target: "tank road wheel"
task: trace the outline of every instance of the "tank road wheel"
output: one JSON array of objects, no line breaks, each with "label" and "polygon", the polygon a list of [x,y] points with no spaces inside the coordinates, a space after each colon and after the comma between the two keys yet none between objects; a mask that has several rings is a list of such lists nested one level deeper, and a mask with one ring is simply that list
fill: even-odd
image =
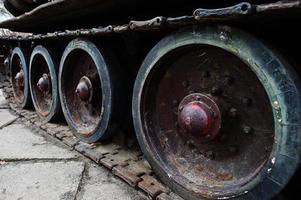
[{"label": "tank road wheel", "polygon": [[14,97],[17,103],[22,109],[31,105],[31,100],[29,92],[28,73],[27,59],[26,58],[21,48],[17,47],[16,46],[13,50],[11,57],[10,64],[10,70],[11,82],[13,90]]},{"label": "tank road wheel", "polygon": [[114,60],[108,58],[106,53],[105,55],[102,50],[100,50],[90,41],[82,39],[75,39],[69,43],[64,52],[61,60],[59,74],[59,92],[61,101],[62,109],[68,124],[81,139],[86,142],[94,142],[98,140],[102,140],[110,136],[112,132],[114,117],[114,113],[113,111],[116,106],[113,87],[114,89],[117,83],[112,80],[113,76],[112,69],[117,66],[111,62]]},{"label": "tank road wheel", "polygon": [[287,183],[296,170],[300,160],[301,133],[300,128],[300,86],[295,74],[287,63],[282,60],[277,54],[255,38],[239,30],[222,26],[218,27],[197,28],[177,33],[165,38],[156,45],[146,57],[141,67],[136,80],[133,99],[133,116],[136,133],[141,147],[145,155],[156,172],[164,182],[185,198],[189,199],[210,198],[228,198],[243,195],[245,199],[268,199],[279,192]]},{"label": "tank road wheel", "polygon": [[49,52],[47,49],[40,45],[35,47],[30,58],[29,77],[30,90],[33,103],[37,113],[42,119],[46,122],[59,118],[61,114],[60,109],[60,105],[58,93],[58,84],[57,77],[59,65],[59,61],[57,61],[57,57]]}]

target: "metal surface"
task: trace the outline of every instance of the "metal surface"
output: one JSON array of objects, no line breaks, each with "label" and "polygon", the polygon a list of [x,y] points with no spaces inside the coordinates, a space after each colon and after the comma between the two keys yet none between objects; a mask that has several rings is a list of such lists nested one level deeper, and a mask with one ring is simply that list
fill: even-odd
[{"label": "metal surface", "polygon": [[[87,144],[79,141],[74,136],[72,132],[68,126],[60,124],[46,123],[35,113],[31,111],[18,109],[18,107],[12,94],[10,81],[5,80],[0,83],[0,85],[11,107],[12,111],[21,116],[21,121],[27,126],[35,129],[38,135],[41,132],[46,132],[50,135],[60,140],[73,149],[95,162],[95,164],[101,165],[107,168],[115,175],[122,179],[131,186],[140,189],[154,199],[159,198],[157,199],[163,200],[167,198],[174,198],[181,199],[179,196],[172,192],[155,177],[152,170],[146,160],[143,158],[142,153],[138,148],[130,149],[120,140],[120,135],[118,136],[111,142]],[[129,137],[126,143],[127,143],[134,138]]]},{"label": "metal surface", "polygon": [[53,99],[52,98],[52,89],[51,85],[52,85],[51,79],[47,78],[50,76],[50,72],[48,64],[45,55],[40,54],[36,54],[32,59],[30,69],[30,80],[32,95],[32,99],[35,105],[37,113],[43,117],[47,117],[49,115],[51,108]]},{"label": "metal surface", "polygon": [[115,115],[119,115],[119,113],[115,111],[117,104],[115,96],[115,91],[117,95],[118,86],[116,86],[122,82],[114,82],[112,79],[116,76],[113,73],[116,67],[115,60],[102,53],[109,50],[105,48],[98,48],[90,41],[83,39],[75,39],[69,43],[64,52],[60,63],[59,80],[59,86],[61,103],[64,115],[69,125],[82,140],[86,142],[94,142],[98,140],[103,140],[111,135],[115,126]]},{"label": "metal surface", "polygon": [[[283,128],[284,121],[300,123],[299,81],[289,65],[258,40],[243,32],[227,26],[210,26],[206,27],[195,27],[187,30],[174,33],[161,40],[150,52],[145,59],[139,71],[136,79],[133,97],[133,118],[137,137],[141,148],[155,171],[164,183],[170,186],[182,196],[188,199],[210,198],[227,198],[244,195],[240,198],[255,198],[269,199],[283,188],[299,165],[300,157],[301,138],[298,129],[294,129],[292,124],[290,129]],[[210,127],[206,133],[210,120],[215,122],[214,116],[208,115],[216,103],[221,117],[220,129],[217,134]],[[217,135],[208,141],[203,141],[202,133]],[[198,94],[204,95],[214,102],[206,102],[201,98],[197,99]],[[299,98],[290,98],[292,94],[285,93],[289,90]],[[292,113],[288,110],[294,105],[297,111]],[[208,105],[212,105],[206,111],[204,107]],[[187,124],[184,123],[187,116],[189,120]],[[274,71],[281,72],[277,76]],[[300,149],[291,151],[293,147]],[[183,111],[187,105],[187,111]],[[286,159],[290,160],[287,164]]]},{"label": "metal surface", "polygon": [[44,73],[40,79],[38,80],[37,85],[37,86],[40,90],[42,92],[45,94],[49,93],[50,89],[51,81],[50,83],[50,78],[48,74]]},{"label": "metal surface", "polygon": [[[72,50],[66,57],[66,59],[63,65],[63,72],[61,78],[62,83],[61,87],[63,102],[66,102],[65,106],[67,111],[67,116],[72,122],[75,126],[77,132],[84,135],[89,136],[95,132],[100,122],[101,122],[103,101],[101,82],[95,62],[95,58],[91,57],[91,55],[84,50],[76,49]],[[85,83],[90,82],[90,86]],[[93,91],[89,88],[93,87]]]},{"label": "metal surface", "polygon": [[23,52],[20,48],[16,47],[13,51],[11,56],[10,65],[10,77],[15,98],[19,105],[19,106],[24,107],[29,105],[30,99],[28,81],[28,70],[27,66],[26,59]]},{"label": "metal surface", "polygon": [[[176,17],[167,17],[159,16],[146,20],[132,20],[127,23],[122,25],[118,24],[112,25],[102,26],[91,28],[83,28],[79,29],[50,32],[46,34],[21,34],[16,32],[12,32],[7,35],[1,35],[0,40],[15,40],[19,41],[53,39],[59,39],[72,38],[82,36],[93,36],[110,35],[116,33],[120,34],[130,32],[136,32],[155,30],[162,30],[168,28],[173,28],[182,27],[188,25],[202,24],[210,22],[221,22],[237,20],[244,20],[252,18],[258,18],[262,17],[264,18],[269,15],[277,15],[278,13],[285,12],[288,17],[292,13],[300,12],[301,8],[301,1],[290,1],[284,2],[280,1],[275,3],[260,4],[242,3],[230,7],[218,9],[196,9],[192,15],[187,15]],[[23,19],[16,18],[0,23],[0,27],[5,28],[21,27],[23,23]],[[29,21],[25,23],[36,24],[31,20],[40,20],[40,17],[47,18],[41,15],[28,14]],[[53,3],[59,5],[60,1]],[[27,16],[24,16],[25,21]],[[53,7],[54,10],[57,7]],[[41,12],[42,14],[46,12]]]},{"label": "metal surface", "polygon": [[32,98],[33,103],[36,111],[41,118],[46,122],[60,118],[60,104],[58,98],[58,91],[57,87],[58,84],[57,80],[58,60],[60,58],[42,46],[38,44],[34,49],[31,56],[29,70],[29,76],[30,90]]},{"label": "metal surface", "polygon": [[93,86],[91,81],[87,76],[83,76],[79,81],[79,82],[76,88],[75,92],[81,100],[87,102],[91,102],[93,95]]},{"label": "metal surface", "polygon": [[211,97],[200,93],[195,93],[185,96],[179,105],[178,110],[178,122],[184,131],[189,134],[194,134],[199,137],[201,141],[209,141],[215,138],[220,131],[221,123],[221,114],[219,109],[217,105]]},{"label": "metal surface", "polygon": [[[167,172],[186,181],[178,182],[186,188],[192,187],[198,192],[204,192],[204,188],[215,188],[215,190],[223,190],[224,195],[232,191],[235,195],[236,190],[252,180],[268,159],[272,151],[274,134],[273,117],[269,101],[264,89],[254,73],[238,58],[224,50],[208,45],[189,45],[176,49],[167,55],[163,55],[153,71],[152,76],[148,78],[143,94],[141,116],[143,116],[144,131],[152,145],[159,154],[160,159],[164,160],[163,165]],[[252,97],[252,106],[246,106],[241,103],[244,97]],[[248,125],[254,130],[252,134],[247,134],[243,129]],[[179,109],[171,104],[174,100],[180,101]],[[232,83],[228,82],[229,76],[233,79]],[[234,109],[238,115],[234,116]],[[182,128],[177,127],[178,122]]]},{"label": "metal surface", "polygon": [[[167,104],[172,106],[173,116],[163,108],[145,111],[145,121],[153,117],[146,127],[159,134],[150,136],[159,138],[155,146],[166,151],[166,159],[171,165],[166,167],[171,168],[175,166],[174,171],[178,171],[193,182],[207,181],[209,186],[222,187],[226,190],[216,194],[207,189],[205,196],[217,196],[221,193],[225,196],[229,195],[224,193],[245,186],[267,162],[272,148],[271,142],[274,135],[272,131],[263,129],[271,127],[259,127],[271,121],[271,110],[267,109],[269,103],[264,101],[258,105],[261,99],[267,100],[266,96],[248,95],[244,84],[252,84],[256,78],[249,76],[244,76],[240,79],[241,74],[249,74],[243,70],[246,65],[242,64],[238,70],[234,65],[229,68],[235,75],[225,71],[223,75],[220,70],[224,68],[224,61],[220,61],[223,65],[218,69],[215,65],[219,60],[210,60],[208,70],[201,71],[198,77],[189,66],[186,70],[175,72],[172,76],[191,76],[194,80],[180,80],[179,91],[171,92],[170,88],[161,88],[165,96],[179,95],[186,87],[185,92],[181,97],[170,100]],[[112,25],[89,29],[80,29],[72,31],[53,32],[48,34],[18,35],[13,34],[1,37],[2,40],[21,41],[43,40],[72,38],[80,36],[91,36],[112,35],[116,33],[141,32],[152,30],[164,30],[168,28],[177,28],[188,25],[212,22],[230,21],[236,19],[242,19],[274,13],[281,11],[300,11],[300,1],[280,2],[272,4],[260,5],[249,4],[245,12],[242,5],[216,10],[206,10],[198,9],[199,12],[192,15],[173,18],[159,17],[143,21],[131,21],[127,24],[119,26]],[[90,79],[82,78],[87,76],[83,73],[72,86],[73,98],[77,97],[81,102],[89,103],[94,97],[93,92],[95,88]],[[156,184],[153,188],[151,179],[130,174],[129,170],[125,171],[120,170],[115,173],[122,177],[135,186],[142,178],[147,183],[141,183],[137,185],[154,197],[166,191]],[[102,160],[104,165],[111,169],[115,166],[122,166],[128,164],[122,157],[111,155],[104,159],[102,154],[93,155],[94,160]],[[195,57],[204,57],[200,55],[196,56],[190,55],[199,48],[192,45],[192,52],[183,52],[183,56],[188,56],[183,60],[184,66],[198,63],[193,61]],[[280,180],[281,186],[273,187],[273,193],[284,185],[283,181],[291,174],[284,169],[283,176],[279,175],[275,178]],[[192,94],[199,94],[204,95],[210,99],[210,103],[204,103],[205,100],[196,99],[185,101]],[[227,44],[230,39],[231,32],[224,31],[216,34]],[[66,137],[66,142],[72,146],[77,144],[76,138]],[[181,185],[195,191],[200,190],[189,182]],[[217,111],[219,120],[209,114],[212,110]],[[187,110],[182,116],[180,102]],[[154,125],[162,126],[166,129],[155,130]],[[180,68],[173,64],[167,62],[167,66],[174,68]],[[200,83],[199,76],[209,81]],[[199,179],[199,170],[206,179]],[[184,121],[188,117],[193,119],[192,123]],[[219,50],[214,50],[210,57],[219,56],[214,53]],[[179,56],[174,56],[174,60],[180,59],[182,51]],[[179,131],[182,135],[177,134],[173,135],[170,133]],[[262,88],[255,84],[255,91]],[[76,94],[76,88],[84,91]],[[240,99],[233,99],[231,95],[240,97]],[[241,161],[241,165],[232,165],[232,161],[236,164]],[[258,131],[263,131],[263,135],[257,135]],[[160,72],[158,77],[163,76],[165,72]],[[245,83],[236,85],[238,80]],[[173,70],[165,74],[167,78]],[[262,109],[267,116],[262,117]],[[249,117],[248,112],[257,117]],[[157,115],[148,116],[155,111]],[[163,136],[165,130],[169,137]],[[233,136],[224,133],[233,132]],[[165,119],[172,119],[172,124]],[[208,131],[210,135],[209,139],[206,138]],[[217,161],[224,164],[216,165]],[[206,83],[213,84],[206,87]],[[239,90],[232,90],[236,86]],[[160,114],[167,115],[161,118]],[[221,57],[226,55],[221,52]],[[209,61],[203,61],[205,65]],[[82,151],[86,154],[86,148]],[[288,171],[294,171],[293,167]],[[151,91],[152,95],[157,92]],[[149,100],[148,104],[154,103]],[[291,157],[285,158],[290,161]],[[212,68],[214,72],[212,79]],[[231,60],[231,55],[227,61]],[[170,178],[174,178],[172,173]],[[237,195],[234,191],[232,195]],[[176,81],[169,84],[174,84]]]}]

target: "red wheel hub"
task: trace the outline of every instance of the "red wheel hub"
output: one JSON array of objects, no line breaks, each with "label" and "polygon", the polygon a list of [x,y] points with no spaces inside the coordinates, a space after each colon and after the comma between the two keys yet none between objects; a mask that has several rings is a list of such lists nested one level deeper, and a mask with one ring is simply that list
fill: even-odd
[{"label": "red wheel hub", "polygon": [[17,87],[20,89],[22,89],[24,86],[24,73],[22,69],[16,74],[15,78]]},{"label": "red wheel hub", "polygon": [[89,78],[85,76],[83,76],[80,80],[76,88],[76,91],[75,91],[79,98],[83,101],[90,101],[92,98],[92,84]]},{"label": "red wheel hub", "polygon": [[46,93],[48,93],[50,89],[50,82],[49,77],[45,72],[40,79],[38,81],[37,86],[41,92]]},{"label": "red wheel hub", "polygon": [[179,106],[179,110],[178,121],[182,129],[184,129],[187,133],[192,134],[198,134],[203,141],[208,141],[214,139],[218,135],[221,125],[221,116],[220,111],[217,105],[211,97],[199,93],[195,93],[187,96],[183,99]]}]

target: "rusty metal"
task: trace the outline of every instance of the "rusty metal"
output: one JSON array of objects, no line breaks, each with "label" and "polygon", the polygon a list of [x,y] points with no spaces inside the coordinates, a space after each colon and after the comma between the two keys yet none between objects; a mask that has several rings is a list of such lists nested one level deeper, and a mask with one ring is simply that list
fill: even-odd
[{"label": "rusty metal", "polygon": [[37,85],[37,86],[40,90],[42,92],[46,94],[49,92],[50,88],[50,79],[48,74],[44,73],[40,79],[38,80]]},{"label": "rusty metal", "polygon": [[34,55],[31,60],[30,69],[30,82],[32,97],[33,102],[35,106],[37,112],[41,117],[46,118],[49,116],[53,102],[53,98],[52,96],[53,92],[52,87],[52,82],[49,76],[50,72],[49,67],[46,56],[40,52],[35,54]]},{"label": "rusty metal", "polygon": [[225,18],[229,19],[230,18],[234,18],[238,16],[242,17],[242,16],[246,15],[250,15],[252,13],[253,9],[252,5],[250,3],[244,2],[245,3],[240,3],[236,5],[229,7],[225,8],[213,9],[198,9],[194,11],[193,15],[195,16],[196,20],[203,20],[207,18],[211,19],[220,18]]},{"label": "rusty metal", "polygon": [[66,111],[66,118],[77,133],[81,134],[83,136],[87,137],[93,134],[97,129],[102,118],[102,105],[103,107],[102,86],[99,73],[93,57],[86,50],[74,48],[74,50],[72,50],[66,55],[64,63],[61,67],[62,71],[60,79],[62,83],[61,84],[61,96],[63,107]]},{"label": "rusty metal", "polygon": [[92,100],[93,88],[92,84],[90,80],[87,76],[83,76],[79,81],[79,82],[76,88],[75,92],[82,101],[90,101]]},{"label": "rusty metal", "polygon": [[[122,34],[122,33],[152,30],[161,30],[165,28],[175,28],[190,25],[202,24],[210,22],[218,22],[231,21],[237,19],[243,20],[249,17],[265,17],[268,15],[285,11],[288,15],[290,12],[301,11],[301,1],[297,0],[284,2],[280,1],[275,3],[257,4],[252,4],[247,2],[238,4],[231,7],[218,9],[196,9],[193,13],[195,14],[176,17],[168,17],[160,16],[150,19],[142,21],[131,20],[127,24],[121,25],[112,25],[90,28],[92,29],[80,29],[51,32],[44,34],[28,34],[13,32],[0,36],[0,40],[24,41],[31,40],[59,39],[72,38],[82,36],[99,36],[117,33]],[[35,24],[34,28],[37,24],[32,22],[35,20],[39,20],[39,24],[44,15],[49,15],[44,11],[49,8],[56,10],[60,10],[62,5],[68,3],[66,2],[55,1],[40,8],[44,12],[37,12],[40,10],[35,8],[34,12],[30,13],[19,18],[14,18],[0,23],[0,27],[7,28],[21,27],[24,25]],[[16,26],[17,23],[20,26]]]},{"label": "rusty metal", "polygon": [[33,103],[36,111],[41,118],[46,122],[55,120],[60,119],[61,111],[59,102],[58,97],[58,88],[57,77],[58,61],[59,57],[57,56],[51,51],[40,45],[37,45],[33,50],[30,61],[29,72],[29,76],[30,90],[32,98]]},{"label": "rusty metal", "polygon": [[17,85],[18,90],[23,90],[24,88],[24,73],[22,69],[16,74],[16,76],[14,78],[16,82],[16,87]]},{"label": "rusty metal", "polygon": [[[203,163],[210,162],[226,162],[221,168],[227,170],[227,159],[237,162],[237,160],[250,156],[247,153],[242,155],[245,150],[244,144],[249,147],[251,142],[256,142],[254,138],[258,135],[258,130],[263,130],[257,124],[261,125],[266,122],[258,122],[247,114],[252,113],[256,116],[261,115],[259,102],[262,98],[247,94],[242,91],[249,91],[245,88],[241,88],[237,91],[233,91],[232,95],[228,87],[237,87],[237,83],[241,81],[238,74],[228,77],[229,73],[221,74],[211,71],[211,67],[206,67],[209,69],[204,71],[202,66],[196,66],[199,72],[199,76],[208,80],[211,85],[207,87],[204,83],[196,86],[195,80],[185,80],[191,76],[187,74],[182,85],[185,89],[186,93],[178,97],[170,99],[165,105],[172,107],[172,116],[167,116],[167,118],[174,118],[172,123],[167,122],[167,126],[172,125],[172,129],[158,130],[169,134],[169,130],[185,131],[190,130],[188,135],[183,133],[185,142],[181,144],[185,147],[182,152],[174,152],[176,148],[180,149],[180,146],[172,147],[180,137],[175,133],[175,139],[169,139],[173,136],[159,138],[159,142],[156,145],[171,152],[170,157],[166,158],[180,171],[186,168],[192,171],[186,175],[190,177],[196,171],[202,171],[204,166],[194,164],[201,161],[198,156],[203,157]],[[161,30],[167,28],[178,28],[183,26],[211,22],[229,21],[235,19],[244,19],[248,17],[255,17],[280,11],[285,11],[300,10],[300,1],[292,2],[281,2],[263,5],[239,4],[231,8],[209,10],[199,9],[192,15],[172,18],[164,17],[156,17],[150,20],[140,21],[131,20],[128,24],[122,25],[111,25],[89,29],[81,29],[69,31],[61,31],[44,34],[20,35],[13,33],[7,36],[1,36],[0,40],[23,41],[42,41],[46,39],[59,39],[72,38],[80,36],[91,36],[112,35],[116,33],[123,33],[154,30]],[[203,133],[204,127],[208,126],[208,122],[200,124],[194,123],[191,129],[182,124],[186,120],[178,119],[181,113],[179,105],[189,94],[199,93],[202,94],[205,87],[205,95],[211,98],[220,110],[221,122],[221,131],[206,144],[201,138],[195,138],[195,134],[189,134],[198,130]],[[116,173],[131,184],[136,186],[142,180],[141,175],[131,174],[123,170],[129,161],[118,162],[110,160],[111,157],[118,158],[110,151],[103,164],[111,169],[120,168]],[[206,180],[212,181],[213,185],[219,182],[230,182],[235,178],[242,178],[237,174],[239,169],[235,166],[234,173],[218,173],[214,165],[212,174],[209,170],[202,173],[215,178],[210,177]],[[196,122],[201,118],[210,118],[210,121],[214,121],[215,114],[209,115],[210,112],[203,108],[202,102],[196,101],[197,109],[191,109],[191,104],[187,104],[189,110],[198,112]],[[263,158],[258,161],[263,163],[270,150],[269,141],[273,136],[273,132],[262,140],[260,137],[257,141],[262,141],[269,147],[262,153],[261,145],[253,147],[260,149],[260,153],[255,153],[254,157],[258,156],[261,152]],[[80,142],[70,135],[53,131],[53,135],[57,135],[61,139],[67,144],[73,147],[77,147]],[[163,191],[157,190],[153,190],[149,183],[143,185],[141,182],[140,187],[154,197],[154,198]],[[97,153],[97,156],[89,151],[86,155],[98,161],[106,157]],[[78,98],[89,104],[93,97],[91,93]],[[250,169],[242,168],[241,173],[246,174],[256,168],[254,163],[248,164]],[[235,130],[224,128],[231,126],[231,123],[240,125]],[[210,141],[221,145],[216,149],[210,147]],[[185,159],[194,165],[192,170],[187,164],[185,167]],[[191,152],[187,158],[182,158],[183,154],[190,151]],[[227,41],[227,32],[220,37]],[[33,116],[28,116],[28,119],[33,121],[37,119]],[[148,118],[151,112],[145,112],[145,117]],[[209,60],[214,69],[216,63]],[[231,99],[231,95],[240,97],[236,99]],[[227,133],[233,131],[235,138]],[[89,88],[89,84],[84,84],[85,88]],[[72,87],[72,92],[76,91],[76,87]],[[243,141],[241,145],[237,145],[238,141]],[[79,86],[80,81],[73,84]],[[227,148],[219,147],[226,144]],[[253,78],[243,77],[247,80]],[[148,127],[154,127],[151,123]],[[186,114],[181,118],[185,119]],[[52,131],[46,128],[49,133]],[[152,119],[152,124],[156,121]],[[194,189],[190,184],[186,184]],[[267,115],[266,120],[270,117],[265,113]],[[253,123],[246,123],[249,121]]]},{"label": "rusty metal", "polygon": [[221,114],[219,109],[217,105],[214,101],[210,96],[199,93],[193,93],[195,94],[190,94],[183,98],[179,106],[178,113],[178,122],[184,131],[189,134],[193,134],[197,135],[204,141],[209,141],[215,138],[218,134],[220,130],[221,124]]},{"label": "rusty metal", "polygon": [[[85,156],[93,160],[97,164],[101,164],[100,161],[106,155],[115,155],[119,153],[119,150],[126,150],[130,153],[134,153],[130,150],[113,142],[105,143],[88,144],[80,142],[73,142],[74,138],[72,133],[68,126],[60,124],[45,123],[41,121],[39,117],[37,117],[36,113],[28,110],[23,110],[19,109],[13,96],[10,82],[7,79],[1,82],[0,88],[1,87],[4,95],[9,102],[10,107],[12,111],[21,116],[21,121],[27,126],[37,131],[38,132],[45,131],[52,136],[54,136],[61,140],[67,145],[74,148]],[[141,183],[139,188],[154,198],[160,200],[166,200],[183,199],[171,191],[167,186],[162,184],[156,177],[152,176],[150,178],[142,175],[150,175],[154,173],[143,157],[139,156],[131,160],[130,158],[127,162],[128,165],[123,165],[121,166],[117,165],[111,169],[113,174],[115,174],[131,186],[137,188],[137,185],[143,180],[148,182]],[[298,190],[298,183],[295,179],[295,185],[297,186],[290,185],[290,188],[295,188],[294,192]],[[209,159],[213,157],[212,152],[205,152]],[[229,147],[229,151],[235,151],[235,147]],[[135,152],[134,155],[141,155],[141,152]],[[24,119],[35,119],[30,121]],[[51,134],[54,132],[58,134]],[[224,137],[224,134],[220,135]],[[289,190],[284,192],[289,192]]]},{"label": "rusty metal", "polygon": [[[167,55],[155,53],[149,57],[156,59],[156,63],[148,65],[151,75],[145,74],[138,76],[137,80],[146,80],[143,85],[138,86],[142,89],[141,96],[140,112],[142,129],[136,130],[141,147],[150,144],[143,153],[155,155],[164,171],[156,170],[159,175],[168,174],[167,183],[174,181],[187,191],[183,195],[197,194],[203,197],[211,198],[224,197],[230,195],[240,195],[236,191],[253,179],[258,172],[268,160],[271,154],[274,142],[274,134],[273,115],[269,99],[263,86],[249,66],[234,55],[224,50],[210,45],[200,44],[188,44],[184,42],[185,46],[176,47],[164,46],[166,49],[170,48]],[[251,97],[252,104],[248,106],[241,100],[245,97]],[[181,102],[176,113],[174,108],[177,102],[175,100]],[[145,138],[146,143],[142,143],[141,138]],[[172,91],[171,86],[177,89]]]},{"label": "rusty metal", "polygon": [[12,86],[14,94],[14,96],[21,107],[22,107],[26,106],[28,99],[29,94],[28,93],[28,78],[26,74],[28,69],[27,68],[27,64],[25,60],[24,54],[20,48],[15,48],[11,57],[10,64],[10,73]]}]

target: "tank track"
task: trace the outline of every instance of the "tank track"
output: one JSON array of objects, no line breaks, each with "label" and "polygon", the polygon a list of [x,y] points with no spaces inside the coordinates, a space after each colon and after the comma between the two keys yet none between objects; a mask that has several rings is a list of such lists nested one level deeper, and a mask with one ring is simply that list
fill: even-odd
[{"label": "tank track", "polygon": [[22,123],[37,133],[43,131],[58,139],[74,150],[89,158],[97,164],[105,167],[115,175],[123,180],[132,187],[137,188],[143,191],[153,199],[161,200],[178,199],[182,199],[157,179],[148,163],[140,150],[133,137],[128,139],[122,138],[122,134],[116,134],[111,140],[104,143],[95,143],[89,144],[79,141],[73,134],[67,125],[62,123],[43,123],[35,112],[30,110],[23,110],[18,107],[14,100],[11,84],[5,75],[1,74],[1,83],[0,87],[2,90],[4,96],[8,102],[10,110],[15,114],[19,116]]},{"label": "tank track", "polygon": [[[133,187],[138,188],[147,193],[151,198],[160,200],[177,199],[182,198],[172,192],[170,188],[161,183],[154,174],[150,166],[144,157],[136,142],[135,138],[126,139],[122,133],[117,134],[110,140],[104,143],[99,143],[87,144],[80,141],[73,134],[69,127],[65,124],[43,123],[34,111],[20,109],[14,101],[11,85],[6,74],[2,74],[0,88],[3,89],[4,96],[8,100],[10,109],[16,114],[20,116],[21,121],[27,126],[38,132],[43,131],[60,140],[68,146],[94,161],[94,162],[107,168],[114,174],[119,177]],[[0,37],[0,41],[21,41],[35,41],[65,39],[79,37],[112,35],[115,34],[122,34],[132,32],[142,32],[177,28],[185,26],[205,23],[210,22],[222,22],[229,21],[267,14],[276,13],[282,10],[290,10],[301,9],[301,1],[295,1],[291,2],[280,2],[268,4],[254,5],[247,3],[241,3],[231,7],[226,8],[205,10],[206,9],[196,9],[192,15],[172,18],[159,16],[145,21],[131,21],[127,24],[123,25],[112,25],[88,29],[67,30],[43,34],[37,34],[10,32],[4,32]]]},{"label": "tank track", "polygon": [[137,21],[133,20],[126,24],[122,25],[111,25],[88,29],[83,29],[59,31],[43,34],[37,34],[13,32],[7,32],[0,36],[0,40],[9,41],[30,41],[49,40],[93,36],[100,36],[116,34],[122,34],[132,32],[142,32],[154,30],[161,30],[173,28],[177,28],[189,25],[202,24],[202,23],[223,22],[248,19],[265,15],[269,15],[284,11],[293,11],[301,9],[301,1],[281,2],[257,5],[244,2],[230,7],[215,9],[196,9],[192,15],[173,17],[166,17],[160,16],[144,21]]}]

